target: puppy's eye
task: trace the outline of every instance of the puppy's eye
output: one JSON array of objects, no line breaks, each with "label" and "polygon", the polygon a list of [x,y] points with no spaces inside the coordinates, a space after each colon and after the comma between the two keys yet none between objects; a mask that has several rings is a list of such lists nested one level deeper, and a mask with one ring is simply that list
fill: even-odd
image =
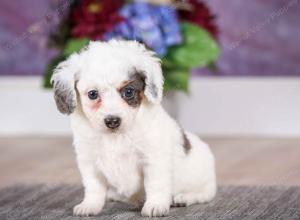
[{"label": "puppy's eye", "polygon": [[135,89],[131,87],[128,87],[124,89],[123,93],[123,97],[127,99],[129,99],[133,98],[135,93]]},{"label": "puppy's eye", "polygon": [[99,97],[98,92],[97,90],[92,90],[88,92],[88,95],[89,99],[94,100],[98,98]]}]

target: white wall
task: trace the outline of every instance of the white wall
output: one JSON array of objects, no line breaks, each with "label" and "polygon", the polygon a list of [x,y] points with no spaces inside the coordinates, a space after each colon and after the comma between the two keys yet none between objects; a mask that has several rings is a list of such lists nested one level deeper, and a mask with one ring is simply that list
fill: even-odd
[{"label": "white wall", "polygon": [[253,135],[266,136],[300,136],[300,78],[208,78],[196,80],[192,82],[191,94],[189,98],[181,96],[181,105],[179,119],[184,125],[195,131],[210,135],[218,134],[225,135],[245,135],[249,136]]},{"label": "white wall", "polygon": [[68,117],[58,113],[54,102],[53,95],[51,90],[42,89],[42,83],[40,78],[0,78],[0,135],[32,135],[39,134],[43,135],[52,134],[70,134],[69,122]]},{"label": "white wall", "polygon": [[[189,95],[177,94],[175,99],[176,103],[172,105],[177,113],[178,119],[182,126],[203,135],[207,135],[272,136],[300,136],[300,78],[193,78],[191,82],[191,89]],[[63,135],[70,134],[69,123],[68,117],[58,113],[54,103],[52,91],[41,89],[41,78],[0,78],[0,135]]]}]

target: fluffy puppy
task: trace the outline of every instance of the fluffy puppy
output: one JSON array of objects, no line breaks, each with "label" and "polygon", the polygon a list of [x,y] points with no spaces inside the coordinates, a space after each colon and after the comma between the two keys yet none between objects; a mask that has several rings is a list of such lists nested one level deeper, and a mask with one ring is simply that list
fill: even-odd
[{"label": "fluffy puppy", "polygon": [[143,206],[141,213],[145,216],[162,216],[167,215],[171,206],[188,205],[210,201],[216,195],[216,183],[214,158],[208,146],[195,135],[183,130],[165,111],[161,105],[163,90],[163,78],[160,61],[154,54],[139,43],[134,41],[113,41],[106,42],[92,42],[80,52],[72,55],[65,61],[59,64],[55,70],[52,80],[54,87],[55,98],[58,109],[61,113],[70,115],[78,166],[81,174],[84,187],[84,200],[74,208],[74,214],[83,216],[96,215],[100,213],[107,199],[111,199],[135,204]]}]

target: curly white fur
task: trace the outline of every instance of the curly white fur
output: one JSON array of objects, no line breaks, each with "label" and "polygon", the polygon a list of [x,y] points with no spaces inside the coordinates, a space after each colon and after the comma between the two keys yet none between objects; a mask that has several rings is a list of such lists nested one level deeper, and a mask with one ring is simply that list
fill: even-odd
[{"label": "curly white fur", "polygon": [[[210,201],[216,195],[216,183],[214,158],[208,146],[192,133],[184,132],[178,125],[164,110],[160,104],[162,98],[163,80],[159,59],[155,57],[153,52],[146,50],[144,46],[136,42],[122,41],[111,41],[106,43],[102,42],[92,42],[79,53],[73,55],[56,68],[53,78],[58,109],[63,113],[70,114],[78,165],[81,174],[85,192],[83,201],[74,208],[74,215],[95,215],[100,213],[106,200],[111,199],[143,205],[142,216],[162,216],[167,215],[171,205],[188,205]],[[138,107],[129,106],[121,97],[118,90],[124,83],[128,81],[131,73],[136,70],[144,73],[145,81],[144,97]],[[122,121],[120,126],[115,132],[105,126],[104,119],[109,115],[118,115]],[[87,96],[89,90],[95,90],[99,92],[101,101],[96,103]],[[184,149],[185,142],[189,143],[189,149]]]}]

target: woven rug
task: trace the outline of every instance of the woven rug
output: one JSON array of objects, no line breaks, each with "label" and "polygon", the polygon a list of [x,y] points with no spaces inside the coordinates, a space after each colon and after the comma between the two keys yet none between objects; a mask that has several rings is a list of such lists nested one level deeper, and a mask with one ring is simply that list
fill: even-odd
[{"label": "woven rug", "polygon": [[[163,218],[151,218],[154,219],[165,219],[169,220],[192,219],[190,220],[203,219],[213,220],[222,219],[235,219],[239,220],[244,219],[285,219],[291,219],[300,220],[300,187],[258,187],[236,186],[220,186],[218,192],[217,197],[210,203],[178,208],[172,208],[168,216]],[[41,185],[25,186],[20,185],[0,190],[0,219],[4,220],[8,219],[13,220],[24,219],[33,220],[37,219],[50,220],[69,219],[96,220],[121,220],[150,219],[148,218],[142,218],[139,210],[122,203],[112,202],[107,204],[101,214],[95,217],[72,217],[72,207],[81,201],[83,192],[81,187],[72,185],[63,185],[53,186]]]}]

